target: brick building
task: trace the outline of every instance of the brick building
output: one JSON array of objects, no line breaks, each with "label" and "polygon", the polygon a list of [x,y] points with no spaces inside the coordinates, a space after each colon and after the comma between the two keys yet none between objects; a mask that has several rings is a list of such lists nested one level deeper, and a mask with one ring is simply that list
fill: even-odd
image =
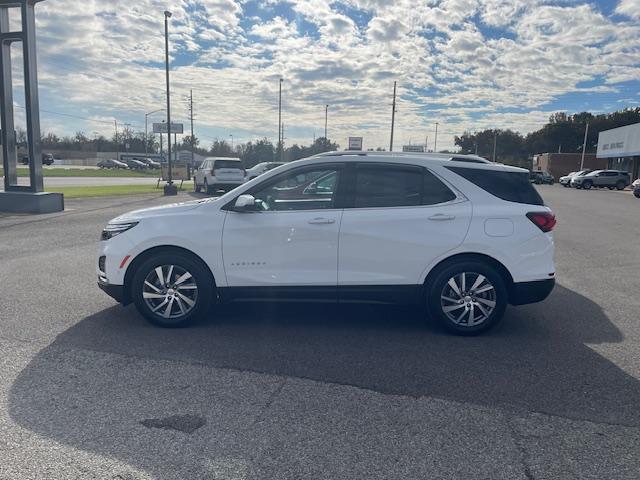
[{"label": "brick building", "polygon": [[[562,176],[566,175],[571,172],[580,170],[582,155],[581,153],[544,153],[533,156],[533,170],[541,170],[549,172],[557,181]],[[585,154],[584,163],[584,168],[595,170],[608,168],[608,161],[604,158],[597,158],[595,154]]]}]

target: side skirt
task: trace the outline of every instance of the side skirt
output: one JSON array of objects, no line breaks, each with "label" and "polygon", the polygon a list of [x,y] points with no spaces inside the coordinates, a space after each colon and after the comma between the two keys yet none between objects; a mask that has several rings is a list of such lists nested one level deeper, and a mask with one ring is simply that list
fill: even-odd
[{"label": "side skirt", "polygon": [[249,302],[275,301],[280,302],[318,302],[341,303],[368,303],[391,304],[415,304],[420,302],[422,290],[422,285],[367,285],[363,286],[283,286],[273,287],[269,286],[249,287],[217,287],[220,302],[225,303],[240,301]]}]

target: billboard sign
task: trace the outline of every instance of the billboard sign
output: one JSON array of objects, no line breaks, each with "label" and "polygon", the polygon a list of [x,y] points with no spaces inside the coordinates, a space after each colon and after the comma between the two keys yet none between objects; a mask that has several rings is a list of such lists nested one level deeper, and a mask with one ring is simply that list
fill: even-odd
[{"label": "billboard sign", "polygon": [[[160,123],[153,123],[153,133],[160,134],[164,134],[168,133],[168,124],[164,122]],[[179,123],[175,123],[171,122],[171,134],[183,134],[183,124]]]},{"label": "billboard sign", "polygon": [[352,150],[361,151],[362,149],[363,141],[363,137],[349,137],[348,140],[348,149],[346,150]]},{"label": "billboard sign", "polygon": [[598,141],[597,154],[597,158],[611,158],[640,155],[640,123],[635,124],[600,132]]}]

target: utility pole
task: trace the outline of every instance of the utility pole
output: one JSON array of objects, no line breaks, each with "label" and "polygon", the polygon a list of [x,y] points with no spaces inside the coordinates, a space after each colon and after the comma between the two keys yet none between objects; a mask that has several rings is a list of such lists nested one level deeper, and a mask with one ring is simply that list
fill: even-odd
[{"label": "utility pole", "polygon": [[327,128],[328,122],[328,108],[329,104],[325,105],[325,122],[324,135],[326,141],[328,138]]},{"label": "utility pole", "polygon": [[392,117],[391,124],[390,145],[390,152],[393,151],[394,128],[395,119],[396,105],[396,86],[397,82],[395,80],[394,82],[393,96],[392,107]]},{"label": "utility pole", "polygon": [[589,122],[587,122],[586,125],[584,139],[582,153],[581,159],[580,170],[583,170],[584,166],[585,155],[587,139],[589,128]]},{"label": "utility pole", "polygon": [[177,195],[177,188],[173,183],[172,175],[171,132],[171,121],[170,98],[170,88],[169,65],[169,51],[168,20],[173,14],[169,11],[164,11],[165,37],[165,59],[166,81],[166,92],[167,114],[167,134],[168,170],[168,176],[167,183],[164,187],[164,195]]},{"label": "utility pole", "polygon": [[279,111],[278,116],[279,114],[278,125],[278,140],[277,149],[278,149],[277,153],[282,158],[282,152],[281,154],[282,146],[282,139],[283,135],[282,130],[282,118],[281,120],[282,112],[282,86],[283,78],[279,78],[279,105],[278,109]]},{"label": "utility pole", "polygon": [[195,163],[194,154],[195,143],[194,134],[194,121],[193,98],[193,91],[191,88],[190,92],[190,96],[189,111],[190,116],[191,138],[191,168],[194,168]]},{"label": "utility pole", "polygon": [[497,137],[497,130],[494,130],[494,139],[493,152],[493,156],[492,156],[494,164],[496,161],[496,155]]},{"label": "utility pole", "polygon": [[425,138],[425,153],[428,153],[428,135],[426,135]]},{"label": "utility pole", "polygon": [[284,124],[283,122],[281,125],[281,134],[282,136],[280,154],[280,161],[284,163]]},{"label": "utility pole", "polygon": [[115,133],[116,153],[116,160],[119,160],[119,154],[120,152],[118,134],[118,129],[117,120],[114,120],[115,128]]},{"label": "utility pole", "polygon": [[434,153],[437,153],[437,143],[438,127],[439,123],[437,121],[435,124],[435,130],[434,147]]}]

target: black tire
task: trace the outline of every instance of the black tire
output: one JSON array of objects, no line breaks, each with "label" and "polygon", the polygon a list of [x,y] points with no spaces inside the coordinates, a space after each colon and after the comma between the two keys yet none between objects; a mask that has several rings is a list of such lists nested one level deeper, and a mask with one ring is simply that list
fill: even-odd
[{"label": "black tire", "polygon": [[640,190],[635,190],[633,193],[636,198],[640,198]]},{"label": "black tire", "polygon": [[575,186],[575,189],[582,189],[582,186],[578,184]]},{"label": "black tire", "polygon": [[613,190],[615,188],[613,186],[609,186],[608,188],[609,190]]},{"label": "black tire", "polygon": [[591,189],[593,185],[594,184],[590,181],[585,181],[584,183],[583,181],[582,188],[583,188],[587,190]]},{"label": "black tire", "polygon": [[624,181],[618,181],[616,184],[615,188],[620,191],[621,189],[622,191],[625,187],[625,185]]},{"label": "black tire", "polygon": [[563,187],[568,188],[569,186],[569,185],[565,183],[561,185],[563,185]]},{"label": "black tire", "polygon": [[204,185],[204,189],[207,195],[212,195],[214,192],[211,186],[210,186],[205,177]]},{"label": "black tire", "polygon": [[198,185],[196,180],[194,176],[194,192],[196,193],[200,193],[202,188],[202,187]]},{"label": "black tire", "polygon": [[[207,266],[200,260],[190,255],[173,251],[165,251],[152,256],[139,265],[134,275],[131,287],[132,299],[138,311],[151,323],[157,326],[167,328],[179,328],[188,326],[205,317],[209,310],[211,305],[215,288],[214,280]],[[150,275],[153,277],[157,267],[166,266],[162,273],[165,275],[169,275],[168,266],[174,266],[174,271],[181,272],[189,272],[191,276],[188,281],[196,285],[195,298],[189,297],[195,304],[189,309],[185,315],[179,315],[169,318],[153,311],[143,296],[143,288],[147,288],[145,282]],[[171,307],[167,301],[166,305],[170,308],[169,315],[174,311],[178,312],[178,300],[170,301]],[[193,290],[184,290],[189,296],[193,295]],[[180,305],[189,306],[186,302],[180,301]],[[152,300],[162,304],[162,299]],[[170,280],[177,281],[174,274]],[[154,283],[155,287],[160,287],[159,283]],[[158,311],[167,310],[162,307]]]},{"label": "black tire", "polygon": [[[499,271],[488,263],[472,259],[447,263],[440,267],[430,278],[426,286],[427,309],[431,317],[452,334],[467,336],[477,335],[488,330],[496,325],[503,317],[508,301],[508,294],[505,281]],[[449,302],[440,298],[444,295],[448,297],[447,290],[451,288],[448,281],[456,276],[460,279],[462,272],[472,285],[480,274],[493,286],[493,292],[482,292],[476,297],[486,301],[495,301],[493,309],[485,319],[480,323],[472,325],[466,325],[462,323],[455,323],[444,311],[443,302]],[[471,300],[474,305],[469,313],[475,315],[475,305],[481,304],[486,308],[486,304]],[[448,305],[456,308],[463,308],[468,311],[467,307],[463,306],[458,307],[455,302]],[[467,316],[467,324],[471,317],[464,312],[463,317]],[[485,297],[492,294],[494,297]],[[467,282],[467,288],[471,288]],[[483,288],[481,283],[479,289]]]}]

